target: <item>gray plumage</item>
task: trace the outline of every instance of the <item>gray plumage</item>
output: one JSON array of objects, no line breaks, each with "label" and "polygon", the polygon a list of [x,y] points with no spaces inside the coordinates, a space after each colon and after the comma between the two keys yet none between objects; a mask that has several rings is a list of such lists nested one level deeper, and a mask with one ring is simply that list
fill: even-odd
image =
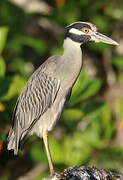
[{"label": "gray plumage", "polygon": [[8,148],[9,150],[13,149],[15,154],[17,154],[19,146],[23,142],[26,137],[30,135],[35,134],[43,139],[48,159],[50,169],[50,173],[52,176],[55,172],[52,163],[52,161],[48,145],[47,131],[51,131],[56,122],[60,117],[62,111],[67,100],[70,95],[71,90],[81,70],[82,64],[82,56],[81,45],[86,42],[86,43],[90,41],[97,42],[104,42],[110,44],[118,45],[118,43],[100,33],[96,32],[97,30],[93,24],[84,22],[76,22],[67,27],[66,28],[65,32],[64,47],[64,51],[63,55],[59,56],[53,56],[47,59],[33,74],[28,81],[20,96],[17,101],[13,116],[13,120],[12,127],[10,130],[8,138]]}]

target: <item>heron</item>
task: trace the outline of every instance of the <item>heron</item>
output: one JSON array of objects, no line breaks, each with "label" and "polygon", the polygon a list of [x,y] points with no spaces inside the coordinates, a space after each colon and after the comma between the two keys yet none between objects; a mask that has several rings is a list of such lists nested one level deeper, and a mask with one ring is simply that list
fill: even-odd
[{"label": "heron", "polygon": [[48,132],[52,130],[54,126],[59,119],[67,101],[70,97],[72,88],[76,81],[79,75],[82,68],[82,45],[89,42],[101,42],[114,45],[118,45],[118,43],[110,38],[98,32],[96,26],[91,23],[87,22],[83,22],[75,22],[69,25],[65,28],[65,32],[63,46],[64,50],[62,55],[52,56],[47,59],[44,63],[40,65],[38,69],[33,73],[27,82],[19,97],[15,106],[12,119],[12,126],[9,132],[8,139],[8,150],[14,149],[14,155],[18,154],[18,151],[21,145],[25,140],[28,136],[35,135],[43,139],[44,144],[46,152],[51,176],[55,175],[55,171],[53,166],[52,159],[49,147],[48,138]]}]

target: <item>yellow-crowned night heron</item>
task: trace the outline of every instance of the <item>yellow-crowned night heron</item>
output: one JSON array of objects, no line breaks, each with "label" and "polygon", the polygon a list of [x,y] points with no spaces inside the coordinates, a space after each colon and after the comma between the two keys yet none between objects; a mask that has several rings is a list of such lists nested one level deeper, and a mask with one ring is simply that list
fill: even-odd
[{"label": "yellow-crowned night heron", "polygon": [[13,116],[13,123],[9,133],[8,140],[8,150],[14,149],[14,154],[18,154],[18,149],[26,137],[35,134],[43,139],[46,150],[47,155],[50,169],[50,174],[52,175],[54,174],[54,170],[48,145],[48,131],[51,131],[56,122],[59,118],[64,107],[66,101],[70,95],[71,90],[81,70],[82,66],[82,56],[81,45],[88,42],[102,42],[115,45],[119,45],[117,42],[98,32],[96,28],[93,24],[85,22],[76,22],[66,27],[65,31],[64,48],[64,53],[59,56],[53,56],[47,59],[31,76],[17,101]]}]

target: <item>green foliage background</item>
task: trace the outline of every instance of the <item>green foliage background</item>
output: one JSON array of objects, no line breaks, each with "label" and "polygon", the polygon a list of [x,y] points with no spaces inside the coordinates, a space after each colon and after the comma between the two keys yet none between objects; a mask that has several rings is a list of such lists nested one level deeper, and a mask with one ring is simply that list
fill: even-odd
[{"label": "green foliage background", "polygon": [[[14,157],[13,152],[6,151],[6,139],[11,123],[12,113],[18,96],[21,90],[24,86],[28,78],[36,68],[50,56],[54,54],[59,54],[63,52],[62,44],[63,42],[63,28],[67,25],[75,21],[89,21],[95,24],[99,29],[99,31],[110,36],[121,44],[118,48],[103,44],[90,44],[83,47],[84,55],[84,65],[81,74],[74,87],[71,98],[59,122],[50,135],[50,146],[54,164],[57,172],[69,166],[84,165],[93,166],[123,172],[123,85],[123,2],[119,0],[118,1],[112,0],[107,1],[95,0],[96,1],[88,0],[64,0],[44,1],[51,9],[50,11],[46,10],[43,12],[29,12],[23,7],[21,7],[10,1],[2,0],[0,2],[0,170],[0,180],[12,180],[17,179],[33,169],[39,162],[43,167],[47,167],[47,160],[42,141],[36,137],[30,137],[20,152],[18,157]],[[48,175],[48,170],[46,169],[35,176],[34,180],[41,179],[44,175]],[[34,0],[29,3],[34,3]]]}]

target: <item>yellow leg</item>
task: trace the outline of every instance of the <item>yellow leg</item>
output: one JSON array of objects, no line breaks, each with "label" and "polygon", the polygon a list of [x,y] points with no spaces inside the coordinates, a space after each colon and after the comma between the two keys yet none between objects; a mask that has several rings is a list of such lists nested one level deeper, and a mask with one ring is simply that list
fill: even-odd
[{"label": "yellow leg", "polygon": [[48,160],[50,171],[50,175],[53,176],[54,176],[55,172],[53,166],[51,155],[48,142],[48,133],[49,132],[45,131],[43,133],[43,139],[45,147]]}]

